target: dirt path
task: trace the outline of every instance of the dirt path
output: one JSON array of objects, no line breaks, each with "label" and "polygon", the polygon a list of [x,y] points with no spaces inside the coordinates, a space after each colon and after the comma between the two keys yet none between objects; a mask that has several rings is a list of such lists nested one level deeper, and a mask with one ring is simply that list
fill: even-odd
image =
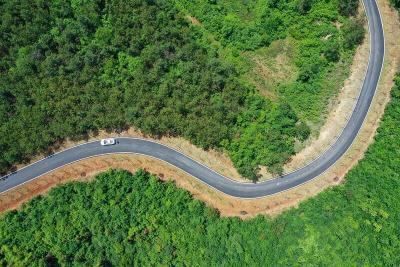
[{"label": "dirt path", "polygon": [[[103,156],[86,160],[64,167],[8,192],[0,196],[0,211],[18,207],[33,196],[46,193],[51,187],[70,180],[90,180],[94,174],[112,168],[121,168],[131,171],[142,168],[158,175],[162,180],[173,179],[178,186],[190,191],[194,197],[219,210],[223,216],[238,216],[244,218],[252,217],[257,214],[266,214],[273,215],[296,205],[301,201],[316,194],[326,188],[342,182],[345,174],[363,155],[368,146],[372,141],[385,107],[389,99],[395,73],[399,70],[400,48],[398,41],[400,37],[400,25],[397,12],[390,8],[387,0],[378,0],[384,26],[386,42],[386,51],[384,69],[377,92],[369,113],[361,131],[352,147],[343,158],[324,174],[311,182],[299,187],[280,194],[255,200],[243,200],[227,196],[212,189],[183,172],[160,161],[141,156],[123,155]],[[310,160],[315,155],[323,151],[311,147],[319,147],[323,144],[327,145],[333,140],[344,121],[339,115],[345,114],[354,102],[356,84],[362,82],[364,68],[356,68],[338,97],[338,104],[329,116],[332,120],[332,125],[323,126],[320,137],[310,141],[310,145],[293,158],[292,162],[286,166],[286,171]],[[179,138],[170,138],[166,137],[156,141],[177,149],[223,174],[238,180],[242,179],[233,166],[228,157],[217,151],[204,151]],[[131,129],[118,135],[120,136],[145,137],[140,133]],[[355,60],[361,60],[357,63],[361,66],[363,53],[367,52],[365,44],[360,47]],[[102,132],[97,136],[92,136],[88,140],[101,138],[116,135],[113,133]],[[56,150],[61,150],[76,144],[75,142],[67,142]],[[38,156],[34,161],[42,157]]]}]

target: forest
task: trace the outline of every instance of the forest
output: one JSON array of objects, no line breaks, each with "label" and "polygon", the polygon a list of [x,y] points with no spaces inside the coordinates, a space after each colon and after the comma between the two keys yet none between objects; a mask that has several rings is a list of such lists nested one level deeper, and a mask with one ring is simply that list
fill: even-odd
[{"label": "forest", "polygon": [[400,77],[398,75],[391,101],[387,108],[374,142],[358,165],[347,174],[345,183],[325,191],[275,218],[259,216],[245,221],[235,218],[221,218],[216,211],[193,199],[188,192],[178,188],[171,182],[162,182],[154,176],[141,170],[133,174],[119,170],[112,170],[99,175],[91,183],[73,182],[53,189],[45,196],[36,197],[17,211],[10,211],[0,217],[0,265],[5,266],[167,266],[400,266],[400,234],[400,142]]},{"label": "forest", "polygon": [[[131,126],[152,137],[169,136],[182,136],[201,148],[213,148],[226,152],[242,175],[256,181],[259,165],[267,166],[271,173],[281,174],[283,165],[295,152],[295,143],[305,141],[311,134],[310,123],[318,121],[331,97],[337,92],[346,75],[338,82],[329,80],[335,70],[346,69],[351,60],[355,48],[364,38],[363,21],[355,16],[359,1],[292,0],[288,1],[272,0],[264,5],[264,1],[158,1],[141,0],[79,1],[9,0],[0,3],[0,173],[7,173],[15,164],[25,162],[38,153],[51,153],[52,147],[68,139],[81,140],[102,130],[119,132]],[[277,99],[263,97],[246,76],[253,69],[245,55],[258,52],[276,40],[290,38],[296,51],[292,59],[296,76],[292,83],[274,87]],[[189,15],[197,17],[201,25],[197,27],[187,19]]]}]

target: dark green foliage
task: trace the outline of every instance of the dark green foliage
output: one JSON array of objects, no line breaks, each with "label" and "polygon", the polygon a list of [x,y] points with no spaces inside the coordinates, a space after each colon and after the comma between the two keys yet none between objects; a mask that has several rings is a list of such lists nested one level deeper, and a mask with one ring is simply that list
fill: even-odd
[{"label": "dark green foliage", "polygon": [[313,2],[313,0],[298,0],[298,10],[300,14],[305,14],[311,10]]},{"label": "dark green foliage", "polygon": [[340,0],[339,3],[339,9],[340,13],[344,16],[348,16],[352,15],[352,16],[356,15],[360,0]]},{"label": "dark green foliage", "polygon": [[302,69],[301,69],[297,80],[303,83],[310,82],[314,79],[313,78],[317,77],[319,73],[319,68],[321,66],[317,63],[312,62],[308,62],[308,63],[303,65]]},{"label": "dark green foliage", "polygon": [[345,184],[332,188],[301,204],[299,208],[291,210],[273,219],[258,217],[244,222],[236,218],[220,218],[216,212],[190,197],[188,193],[175,187],[172,183],[164,183],[141,170],[134,175],[123,171],[111,171],[101,174],[91,183],[71,183],[51,190],[47,196],[35,198],[20,210],[6,213],[0,220],[0,266],[42,266],[46,264],[57,264],[69,266],[153,266],[157,265],[176,266],[394,266],[400,266],[400,223],[400,141],[400,76],[393,91],[391,102],[387,108],[376,138],[363,159],[347,176]]},{"label": "dark green foliage", "polygon": [[309,137],[310,133],[310,129],[304,122],[300,122],[298,126],[297,124],[297,130],[296,128],[297,134],[297,135],[300,141],[304,141]]},{"label": "dark green foliage", "polygon": [[[238,169],[243,174],[255,181],[259,178],[255,175],[258,165],[268,166],[270,171],[275,174],[281,174],[283,165],[288,157],[294,153],[293,147],[296,138],[304,140],[309,134],[308,127],[296,124],[298,120],[295,114],[289,105],[269,105],[258,96],[258,100],[252,99],[251,101],[252,105],[248,112],[244,113],[238,120],[239,125],[241,130],[229,145],[230,156]],[[273,127],[268,126],[273,124]]]},{"label": "dark green foliage", "polygon": [[400,0],[390,0],[390,1],[394,7],[399,8],[400,8]]},{"label": "dark green foliage", "polygon": [[[0,120],[1,150],[0,171],[4,171],[12,164],[20,161],[68,137],[80,139],[90,132],[100,129],[121,130],[132,124],[145,133],[155,135],[181,135],[204,148],[220,146],[222,140],[230,140],[239,129],[236,123],[238,117],[245,108],[245,100],[252,89],[239,84],[235,68],[213,56],[196,42],[196,33],[191,30],[187,22],[172,4],[162,2],[128,1],[69,3],[20,2],[17,6],[11,1],[0,6],[2,17],[1,32],[7,33],[1,35],[2,52],[0,86]],[[28,12],[33,12],[35,16],[28,16]]]},{"label": "dark green foliage", "polygon": [[361,44],[364,38],[365,34],[365,29],[364,29],[362,21],[358,19],[351,19],[353,20],[349,20],[344,26],[343,29],[344,39],[344,43],[345,47],[351,49],[355,47],[357,45]]},{"label": "dark green foliage", "polygon": [[335,43],[333,43],[325,49],[324,54],[325,58],[329,61],[331,62],[335,62],[339,61],[340,57],[340,46]]}]

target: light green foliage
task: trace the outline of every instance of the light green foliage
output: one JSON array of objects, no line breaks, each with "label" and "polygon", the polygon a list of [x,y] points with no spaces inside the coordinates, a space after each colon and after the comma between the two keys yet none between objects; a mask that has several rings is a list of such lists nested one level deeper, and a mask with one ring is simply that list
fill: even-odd
[{"label": "light green foliage", "polygon": [[387,108],[374,142],[368,150],[363,160],[347,175],[345,184],[329,189],[299,206],[273,219],[260,216],[243,222],[236,218],[220,218],[216,211],[191,198],[189,194],[170,183],[165,183],[141,170],[134,175],[122,171],[111,171],[101,174],[91,183],[70,183],[51,190],[47,196],[34,198],[19,211],[10,211],[0,218],[0,266],[54,266],[58,264],[68,266],[148,266],[153,265],[184,266],[400,266],[400,235],[399,230],[400,198],[400,127],[400,76],[393,91],[391,102]]},{"label": "light green foliage", "polygon": [[287,158],[295,152],[293,150],[295,138],[302,139],[308,136],[309,132],[305,132],[308,128],[301,124],[296,126],[298,120],[295,114],[289,105],[282,105],[278,106],[267,102],[258,96],[254,96],[250,101],[251,105],[249,110],[241,115],[238,119],[238,125],[240,130],[231,143],[229,149],[231,158],[246,177],[249,177],[255,181],[259,178],[256,175],[259,165],[268,166],[272,173],[279,174],[283,173],[282,166]]},{"label": "light green foliage", "polygon": [[[230,61],[232,57],[226,56],[226,50],[238,49],[237,57],[242,57],[241,51],[247,51],[243,56],[254,55],[250,51],[255,51],[255,54],[259,54],[274,41],[286,38],[290,43],[296,53],[287,64],[293,65],[300,70],[298,80],[266,88],[278,95],[281,101],[290,104],[299,118],[312,124],[321,124],[326,113],[329,101],[341,88],[346,77],[336,73],[338,65],[348,71],[354,52],[354,47],[362,41],[365,33],[359,20],[346,17],[357,13],[358,1],[327,1],[305,0],[279,1],[236,1],[232,0],[218,1],[208,1],[204,0],[196,1],[179,0],[179,7],[185,12],[199,19],[201,23],[200,29],[205,36],[211,35],[226,49],[219,54]],[[255,81],[264,78],[262,73],[254,72],[246,73],[250,69],[259,67],[252,62],[245,67],[240,67],[244,74],[241,79]],[[341,76],[337,83],[325,83],[328,75],[336,75]],[[336,26],[344,23],[344,29]],[[241,65],[245,65],[244,61],[239,61]],[[274,79],[274,77],[266,77],[266,79]],[[267,65],[269,62],[261,62]],[[263,60],[262,56],[259,60]]]}]

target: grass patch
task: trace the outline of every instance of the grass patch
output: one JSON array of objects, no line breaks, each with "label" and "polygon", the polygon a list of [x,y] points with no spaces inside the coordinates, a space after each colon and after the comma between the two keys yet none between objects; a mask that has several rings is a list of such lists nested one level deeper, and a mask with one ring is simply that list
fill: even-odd
[{"label": "grass patch", "polygon": [[259,50],[244,53],[244,56],[249,59],[250,71],[244,75],[244,79],[250,82],[264,96],[272,100],[276,100],[280,96],[277,88],[282,85],[288,85],[295,81],[298,74],[298,69],[294,62],[294,58],[296,51],[295,39],[289,38],[285,38],[287,39],[274,41],[270,46],[258,49]]}]

